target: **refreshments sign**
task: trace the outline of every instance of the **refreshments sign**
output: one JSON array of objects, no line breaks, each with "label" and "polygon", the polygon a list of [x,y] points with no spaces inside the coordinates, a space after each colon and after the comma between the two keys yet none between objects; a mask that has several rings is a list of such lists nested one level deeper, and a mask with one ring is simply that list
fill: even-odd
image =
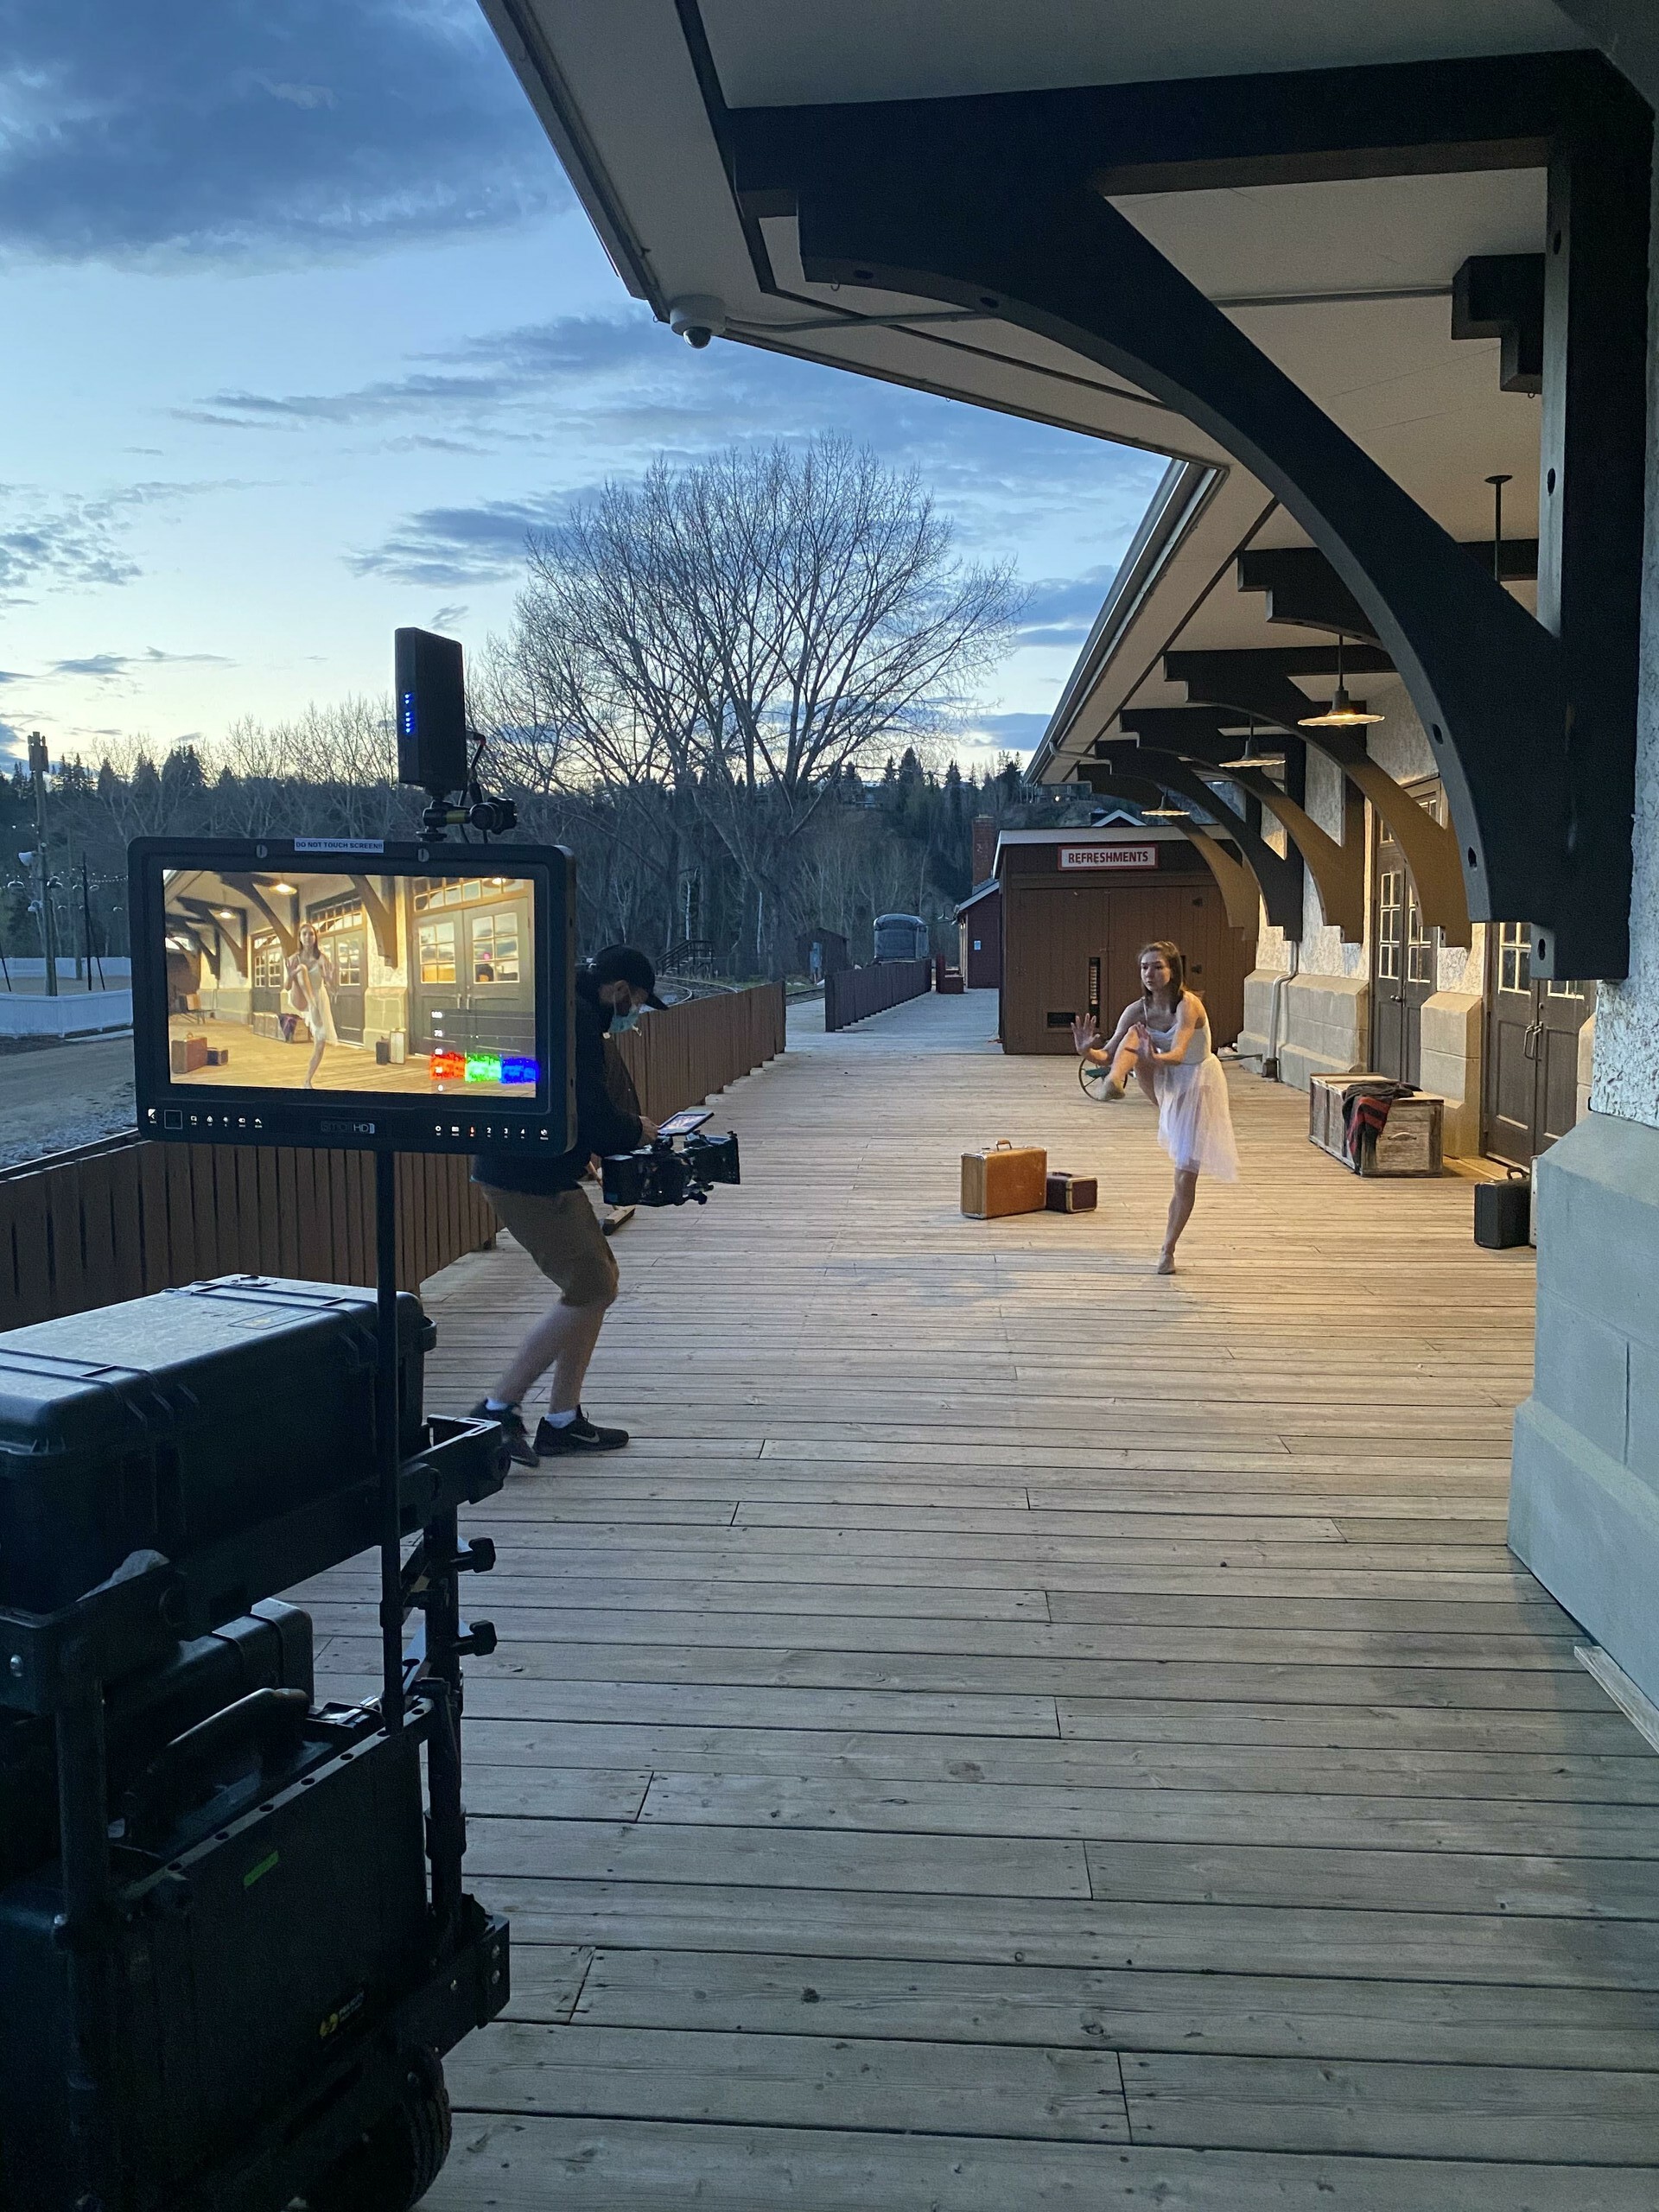
[{"label": "refreshments sign", "polygon": [[1122,843],[1070,846],[1058,848],[1058,866],[1061,871],[1128,870],[1154,869],[1157,867],[1157,847],[1150,843],[1136,844]]}]

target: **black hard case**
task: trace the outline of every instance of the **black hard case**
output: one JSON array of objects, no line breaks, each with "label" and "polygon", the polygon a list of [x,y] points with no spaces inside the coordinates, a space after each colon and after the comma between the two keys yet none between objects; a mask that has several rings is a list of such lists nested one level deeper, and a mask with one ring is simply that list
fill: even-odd
[{"label": "black hard case", "polygon": [[1526,1244],[1529,1236],[1532,1194],[1529,1179],[1513,1176],[1506,1180],[1478,1185],[1474,1199],[1474,1237],[1477,1244],[1490,1249],[1505,1249]]},{"label": "black hard case", "polygon": [[[116,1804],[169,1743],[220,1710],[262,1689],[301,1691],[309,1701],[314,1691],[312,1624],[308,1614],[280,1600],[268,1600],[206,1636],[179,1643],[168,1656],[105,1690],[105,1724],[109,1796]],[[37,1872],[58,1850],[58,1779],[54,1729],[44,1717],[0,1711],[0,1885]]]},{"label": "black hard case", "polygon": [[[380,1732],[372,1711],[346,1724],[314,1714],[279,1752],[256,1762],[245,1747],[228,1749],[218,1772],[190,1774],[175,1808],[146,1833],[146,1848],[114,1851],[116,2101],[124,2114],[124,2212],[172,2212],[200,2176],[233,2155],[244,2135],[275,2113],[304,2109],[336,2038],[347,2046],[430,1973],[434,1950],[423,1845],[421,1750],[430,1717],[421,1714],[397,1738]],[[0,2201],[9,2212],[63,2212],[71,2202],[69,2078],[73,2074],[66,1952],[54,1930],[64,1904],[54,1866],[0,1891]]]},{"label": "black hard case", "polygon": [[[157,1552],[175,1563],[259,1523],[363,1482],[374,1468],[375,1303],[373,1291],[248,1276],[221,1279],[0,1334],[0,1605],[44,1613],[72,1603],[105,1581],[135,1553]],[[399,1296],[401,1450],[408,1455],[421,1444],[423,1356],[433,1333],[416,1297]]]}]

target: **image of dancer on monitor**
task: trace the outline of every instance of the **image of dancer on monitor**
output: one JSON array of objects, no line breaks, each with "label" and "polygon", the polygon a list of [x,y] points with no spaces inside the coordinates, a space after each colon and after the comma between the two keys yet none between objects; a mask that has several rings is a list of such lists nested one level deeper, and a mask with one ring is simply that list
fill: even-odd
[{"label": "image of dancer on monitor", "polygon": [[288,1009],[305,1025],[312,1039],[312,1051],[302,1088],[312,1089],[327,1046],[339,1044],[333,1014],[333,996],[337,982],[328,956],[323,951],[316,928],[308,923],[301,926],[297,950],[286,963],[286,995]]}]

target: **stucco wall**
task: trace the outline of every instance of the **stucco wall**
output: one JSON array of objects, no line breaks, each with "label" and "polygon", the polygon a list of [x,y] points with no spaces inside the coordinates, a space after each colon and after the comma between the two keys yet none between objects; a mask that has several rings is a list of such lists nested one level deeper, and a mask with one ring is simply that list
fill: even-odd
[{"label": "stucco wall", "polygon": [[[1641,690],[1638,719],[1630,976],[1624,983],[1604,982],[1598,1001],[1592,1109],[1659,1128],[1659,283],[1652,287],[1655,342],[1649,348],[1649,430],[1646,487],[1647,542],[1644,559]],[[1659,198],[1656,194],[1655,221],[1659,226]]]}]

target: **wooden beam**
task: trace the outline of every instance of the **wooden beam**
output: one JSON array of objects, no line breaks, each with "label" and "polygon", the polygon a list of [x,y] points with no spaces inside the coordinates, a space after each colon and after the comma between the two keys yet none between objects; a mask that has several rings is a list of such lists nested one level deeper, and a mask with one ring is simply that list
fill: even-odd
[{"label": "wooden beam", "polygon": [[[1325,556],[1315,547],[1244,549],[1236,557],[1237,589],[1267,595],[1266,621],[1326,630],[1345,638],[1376,643],[1371,619],[1342,582]],[[1506,540],[1500,550],[1500,575],[1506,580],[1522,580],[1536,576],[1538,549],[1536,539]],[[1491,540],[1465,548],[1489,574],[1492,572],[1493,547]]]},{"label": "wooden beam", "polygon": [[1500,388],[1506,391],[1537,395],[1543,390],[1544,255],[1473,256],[1461,264],[1453,279],[1451,337],[1455,340],[1497,338],[1500,341]]},{"label": "wooden beam", "polygon": [[1533,972],[1563,980],[1624,972],[1599,963],[1604,940],[1616,931],[1627,944],[1639,669],[1649,324],[1647,281],[1653,117],[1645,105],[1629,92],[1559,138],[1549,165],[1544,313],[1544,385],[1540,458],[1538,621],[1559,638],[1568,706],[1564,728],[1563,901],[1554,927],[1534,928]]}]

